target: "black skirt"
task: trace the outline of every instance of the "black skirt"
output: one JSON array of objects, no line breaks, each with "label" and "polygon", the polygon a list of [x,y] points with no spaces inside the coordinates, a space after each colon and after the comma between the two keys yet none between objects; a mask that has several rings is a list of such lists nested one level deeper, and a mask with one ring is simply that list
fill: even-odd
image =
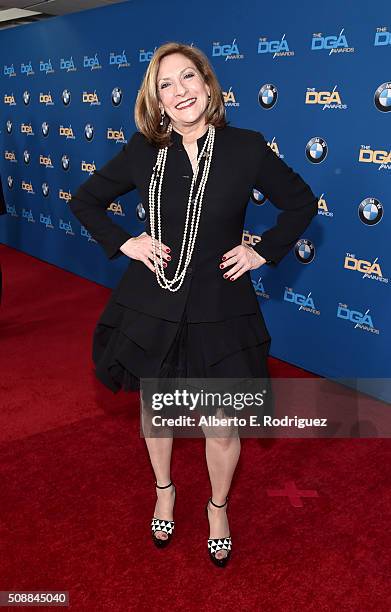
[{"label": "black skirt", "polygon": [[[212,386],[206,385],[208,390],[217,389],[243,393],[267,388],[262,408],[257,407],[255,411],[260,416],[273,414],[271,389],[267,361],[271,340],[265,340],[265,325],[260,313],[253,313],[213,322],[188,322],[186,306],[180,323],[152,316],[129,308],[117,302],[114,290],[99,319],[94,332],[92,353],[96,376],[104,385],[115,393],[119,391],[140,391],[144,406],[150,404],[151,394],[157,391],[156,380],[160,381],[162,390],[173,389],[177,380],[189,380],[191,389],[195,387],[205,389],[206,379],[213,379]],[[197,412],[208,416],[216,414],[216,406],[197,406]],[[239,416],[239,409],[225,404],[223,409],[226,416]],[[159,413],[163,416],[177,416],[183,412],[172,407]],[[215,384],[223,382],[223,387]]]}]

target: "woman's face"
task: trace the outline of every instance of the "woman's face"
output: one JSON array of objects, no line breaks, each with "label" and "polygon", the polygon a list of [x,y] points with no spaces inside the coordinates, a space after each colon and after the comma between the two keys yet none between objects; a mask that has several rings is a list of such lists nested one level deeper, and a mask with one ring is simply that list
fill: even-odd
[{"label": "woman's face", "polygon": [[208,104],[208,97],[210,90],[204,81],[202,77],[191,60],[178,52],[165,57],[161,60],[157,77],[157,89],[160,109],[164,111],[169,116],[174,127],[180,128],[196,124],[199,122],[204,122],[204,112]]}]

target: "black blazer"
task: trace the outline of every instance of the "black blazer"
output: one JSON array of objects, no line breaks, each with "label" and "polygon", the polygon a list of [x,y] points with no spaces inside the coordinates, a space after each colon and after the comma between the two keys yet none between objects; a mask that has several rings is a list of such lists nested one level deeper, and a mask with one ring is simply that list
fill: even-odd
[{"label": "black blazer", "polygon": [[[225,252],[242,243],[244,221],[247,206],[254,186],[281,211],[275,226],[262,234],[262,240],[255,245],[254,249],[273,265],[277,265],[300,237],[318,210],[318,199],[306,182],[272,151],[260,132],[228,126],[216,130],[212,162],[204,196],[199,228],[191,262],[181,288],[174,293],[159,286],[155,275],[142,261],[129,259],[129,265],[116,289],[116,301],[135,310],[173,321],[179,321],[187,299],[188,321],[193,322],[222,320],[242,314],[260,312],[258,300],[253,287],[249,270],[234,281],[222,278],[225,270],[220,270],[221,257]],[[107,216],[106,209],[113,200],[137,187],[147,215],[145,231],[150,235],[148,189],[153,166],[156,162],[157,150],[141,133],[136,131],[120,152],[80,186],[69,202],[71,211],[103,248],[109,260],[123,255],[119,249],[132,235]],[[162,193],[162,241],[171,248],[172,260],[165,269],[166,278],[173,278],[179,258],[185,221],[188,196],[193,171],[180,134],[173,130],[166,163]],[[197,141],[200,152],[206,138],[206,134]],[[202,160],[197,185],[201,177],[204,160]]]}]

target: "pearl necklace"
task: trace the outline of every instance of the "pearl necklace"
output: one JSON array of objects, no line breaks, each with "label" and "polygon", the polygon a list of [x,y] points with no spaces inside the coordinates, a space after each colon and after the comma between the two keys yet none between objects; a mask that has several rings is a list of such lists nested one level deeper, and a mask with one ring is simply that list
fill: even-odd
[{"label": "pearl necklace", "polygon": [[[207,138],[197,160],[196,170],[193,174],[188,200],[185,226],[179,262],[174,276],[172,280],[165,278],[161,244],[162,240],[161,223],[161,194],[168,147],[159,149],[156,163],[153,170],[149,186],[149,204],[151,235],[156,278],[161,287],[173,292],[178,291],[184,280],[192,255],[198,230],[204,192],[208,178],[212,158],[215,135],[215,126],[209,125]],[[195,198],[192,197],[198,174],[200,160],[204,154],[206,158],[203,171],[199,186]],[[157,216],[159,251],[159,260],[157,259],[155,237],[155,197],[156,187],[158,187],[157,200]],[[182,270],[180,272],[187,234],[190,211],[193,204],[191,223],[186,255]],[[168,128],[169,133],[172,129],[171,123]],[[174,287],[175,283],[179,284]]]}]

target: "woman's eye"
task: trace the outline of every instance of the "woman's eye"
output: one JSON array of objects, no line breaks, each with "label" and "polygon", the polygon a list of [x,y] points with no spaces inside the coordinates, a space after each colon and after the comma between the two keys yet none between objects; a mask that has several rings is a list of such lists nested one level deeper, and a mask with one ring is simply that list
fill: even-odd
[{"label": "woman's eye", "polygon": [[185,79],[186,78],[194,76],[194,73],[186,73],[185,75]]},{"label": "woman's eye", "polygon": [[165,82],[167,83],[162,83],[160,87],[160,89],[162,89],[169,85],[169,83]]}]

